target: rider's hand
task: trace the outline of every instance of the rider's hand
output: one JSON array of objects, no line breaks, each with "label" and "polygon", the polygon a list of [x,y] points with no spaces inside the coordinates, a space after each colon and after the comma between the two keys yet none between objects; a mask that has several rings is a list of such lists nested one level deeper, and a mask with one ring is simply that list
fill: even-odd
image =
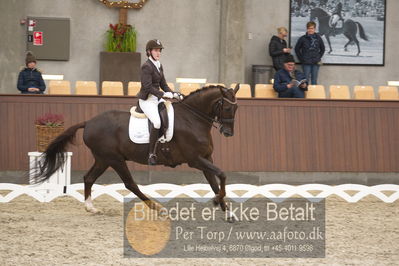
[{"label": "rider's hand", "polygon": [[164,98],[173,99],[174,97],[173,93],[171,92],[165,92],[163,95]]},{"label": "rider's hand", "polygon": [[183,99],[183,95],[179,94],[181,93],[174,92],[173,95],[174,98],[178,100],[182,100]]}]

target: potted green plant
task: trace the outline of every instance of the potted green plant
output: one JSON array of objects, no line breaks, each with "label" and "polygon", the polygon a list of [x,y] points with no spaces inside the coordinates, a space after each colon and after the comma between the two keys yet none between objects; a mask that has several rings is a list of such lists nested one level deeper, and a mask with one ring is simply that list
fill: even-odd
[{"label": "potted green plant", "polygon": [[120,23],[114,25],[109,23],[109,28],[106,33],[106,43],[105,48],[107,52],[136,52],[136,31],[133,25],[125,25]]},{"label": "potted green plant", "polygon": [[37,149],[40,152],[44,152],[49,144],[60,134],[64,131],[64,118],[62,114],[54,114],[48,113],[44,115],[37,118],[35,122],[37,137],[36,139]]},{"label": "potted green plant", "polygon": [[140,75],[141,57],[140,53],[136,53],[137,32],[134,26],[126,24],[120,23],[118,24],[111,24],[110,23],[105,35],[105,46],[104,44],[105,51],[100,53],[100,84],[104,81],[123,81],[124,89],[126,95],[129,80],[130,81],[140,81]]}]

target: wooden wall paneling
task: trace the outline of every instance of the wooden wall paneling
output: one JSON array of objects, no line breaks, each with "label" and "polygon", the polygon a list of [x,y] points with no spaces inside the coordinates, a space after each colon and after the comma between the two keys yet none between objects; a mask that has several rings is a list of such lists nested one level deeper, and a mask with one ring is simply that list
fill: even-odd
[{"label": "wooden wall paneling", "polygon": [[[292,99],[240,99],[235,123],[235,136],[231,138],[224,137],[216,129],[211,130],[214,141],[214,162],[225,171],[343,171],[392,172],[399,171],[398,159],[399,155],[399,101],[314,100]],[[28,165],[27,152],[35,150],[35,134],[34,120],[39,116],[49,112],[64,114],[66,121],[65,128],[80,122],[88,120],[102,112],[113,109],[127,111],[138,101],[136,97],[81,96],[21,95],[0,95],[0,118],[3,125],[0,129],[0,170],[26,170]],[[76,138],[77,146],[70,146],[70,150],[74,153],[72,165],[74,170],[88,170],[94,161],[89,150],[83,143],[82,136],[83,130],[79,130]],[[159,166],[150,169],[160,171],[186,171],[191,169],[185,166],[172,169]],[[131,169],[145,171],[151,168],[145,165],[129,163]]]},{"label": "wooden wall paneling", "polygon": [[0,104],[0,120],[1,124],[0,129],[0,169],[7,169],[5,168],[9,166],[9,158],[7,155],[9,138],[11,138],[8,133],[9,132],[8,127],[11,126],[11,121],[9,121],[8,107],[8,103],[2,103],[4,104]]}]

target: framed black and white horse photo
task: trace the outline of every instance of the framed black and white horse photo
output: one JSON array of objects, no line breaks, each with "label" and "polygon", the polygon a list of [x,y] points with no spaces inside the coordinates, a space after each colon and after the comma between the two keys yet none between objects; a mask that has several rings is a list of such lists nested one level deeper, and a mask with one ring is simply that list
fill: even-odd
[{"label": "framed black and white horse photo", "polygon": [[322,64],[343,65],[375,65],[384,66],[385,44],[385,28],[386,0],[290,0],[290,45],[294,48],[299,37],[306,33],[306,23],[310,21],[316,22],[317,26],[316,31],[321,35],[325,45],[326,51],[322,59]]}]

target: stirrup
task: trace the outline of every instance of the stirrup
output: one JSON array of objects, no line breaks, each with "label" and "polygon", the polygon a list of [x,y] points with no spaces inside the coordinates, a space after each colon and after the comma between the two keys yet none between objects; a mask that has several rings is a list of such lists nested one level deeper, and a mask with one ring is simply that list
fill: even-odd
[{"label": "stirrup", "polygon": [[148,163],[150,165],[156,165],[157,163],[157,158],[156,154],[152,153],[149,154]]}]

